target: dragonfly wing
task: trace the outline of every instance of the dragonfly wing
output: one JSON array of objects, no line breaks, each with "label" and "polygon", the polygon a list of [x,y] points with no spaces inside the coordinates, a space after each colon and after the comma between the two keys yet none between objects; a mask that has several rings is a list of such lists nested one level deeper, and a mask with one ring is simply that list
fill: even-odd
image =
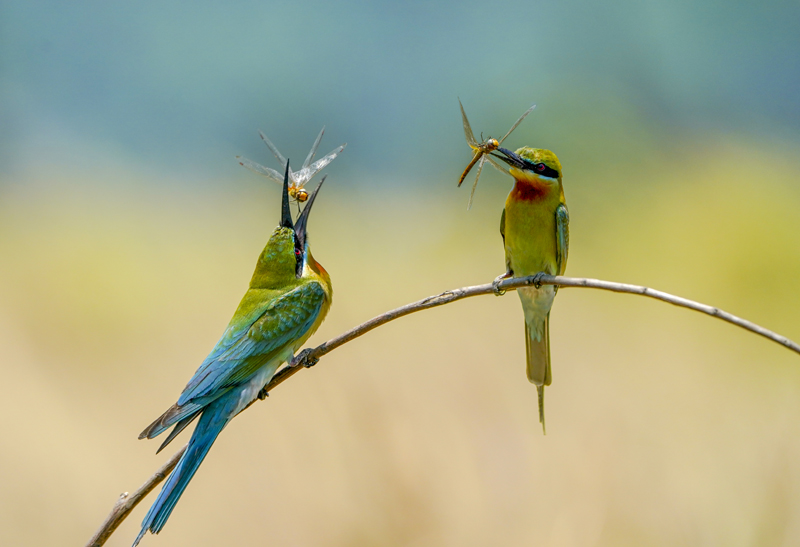
[{"label": "dragonfly wing", "polygon": [[343,151],[347,144],[343,144],[324,157],[295,173],[293,179],[297,184],[298,189],[301,187],[307,182],[316,174],[323,169],[329,164]]},{"label": "dragonfly wing", "polygon": [[505,174],[509,174],[509,168],[504,164],[500,164],[493,158],[489,155],[484,156],[494,168],[501,172]]},{"label": "dragonfly wing", "polygon": [[[286,165],[287,161],[283,156],[277,149],[273,143],[268,139],[264,133],[259,130],[259,134],[263,140],[270,150],[278,160],[281,166],[281,169],[284,170]],[[283,180],[281,177],[281,182]]]},{"label": "dragonfly wing", "polygon": [[304,169],[309,166],[310,162],[313,161],[315,155],[325,130],[324,125],[321,131],[315,141],[307,157],[303,163],[302,168]]},{"label": "dragonfly wing", "polygon": [[315,174],[324,168],[334,160],[346,147],[346,143],[335,149],[327,155],[313,163],[309,167]]},{"label": "dragonfly wing", "polygon": [[279,183],[283,183],[283,175],[272,169],[261,165],[243,157],[237,156],[238,161],[241,165],[254,172],[265,176]]},{"label": "dragonfly wing", "polygon": [[460,99],[459,98],[459,103],[461,111],[462,117],[463,126],[465,134],[465,137],[469,145],[474,148],[478,146],[478,143],[474,135]]},{"label": "dragonfly wing", "polygon": [[535,104],[523,113],[509,130],[498,142],[501,144],[509,134],[515,130],[516,128],[523,120],[536,106]]},{"label": "dragonfly wing", "polygon": [[470,196],[468,204],[468,210],[471,209],[472,204],[474,195],[478,182],[483,166],[486,160],[486,155],[483,155],[478,163],[478,167],[475,180],[472,187]]}]

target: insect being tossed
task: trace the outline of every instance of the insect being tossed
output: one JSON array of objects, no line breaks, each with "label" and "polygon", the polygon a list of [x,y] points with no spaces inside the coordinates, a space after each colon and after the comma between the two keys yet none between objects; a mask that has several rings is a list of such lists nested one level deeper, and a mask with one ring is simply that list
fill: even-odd
[{"label": "insect being tossed", "polygon": [[[323,126],[300,170],[295,172],[289,169],[289,196],[297,202],[305,202],[309,196],[308,192],[304,189],[304,185],[311,180],[313,176],[330,164],[346,146],[346,143],[340,146],[324,157],[314,162],[313,161],[325,129]],[[280,184],[284,183],[284,176],[279,172],[237,155],[240,164],[254,172],[265,176]],[[259,131],[259,135],[279,162],[283,171],[287,169],[287,160],[263,132]]]},{"label": "insect being tossed", "polygon": [[473,157],[465,169],[460,178],[458,184],[459,188],[469,172],[477,162],[478,166],[475,180],[472,187],[468,205],[468,209],[471,208],[475,191],[484,163],[488,160],[495,168],[504,173],[509,172],[488,154],[498,149],[503,142],[517,127],[530,112],[537,106],[533,105],[521,115],[504,136],[499,140],[489,137],[488,139],[478,142],[474,135],[460,99],[459,103],[461,111],[464,131],[467,143],[473,151]]}]

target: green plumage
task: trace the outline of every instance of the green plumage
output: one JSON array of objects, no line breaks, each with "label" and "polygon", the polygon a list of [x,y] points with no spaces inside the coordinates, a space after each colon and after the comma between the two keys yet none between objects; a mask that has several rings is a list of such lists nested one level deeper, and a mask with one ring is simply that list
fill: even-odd
[{"label": "green plumage", "polygon": [[[524,147],[516,151],[517,158],[522,158],[524,167],[512,166],[510,172],[515,179],[515,184],[507,199],[501,219],[501,233],[504,241],[507,275],[512,274],[516,277],[530,276],[542,272],[551,275],[564,274],[568,254],[568,226],[569,218],[563,194],[560,162],[551,151]],[[556,291],[553,285],[538,287],[525,287],[517,290],[523,307],[525,324],[527,375],[530,382],[537,386],[539,402],[539,415],[544,431],[544,387],[552,382],[549,340],[549,314]],[[559,177],[546,177],[536,173],[542,164],[557,172]]]},{"label": "green plumage", "polygon": [[175,404],[143,431],[139,438],[152,438],[175,426],[159,450],[163,448],[194,420],[198,421],[187,447],[144,519],[139,533],[134,542],[135,547],[147,532],[158,533],[164,526],[180,498],[219,434],[235,416],[257,399],[280,365],[289,360],[321,324],[331,304],[332,292],[330,278],[322,266],[313,259],[308,244],[307,219],[319,188],[310,196],[296,223],[292,221],[289,205],[287,161],[283,192],[281,220],[258,259],[249,287],[220,339],[189,381]]}]

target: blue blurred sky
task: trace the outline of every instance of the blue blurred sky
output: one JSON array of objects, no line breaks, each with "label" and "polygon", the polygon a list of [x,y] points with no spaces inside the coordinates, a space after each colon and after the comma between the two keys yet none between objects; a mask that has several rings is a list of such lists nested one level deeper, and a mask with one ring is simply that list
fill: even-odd
[{"label": "blue blurred sky", "polygon": [[14,1],[0,1],[0,173],[6,181],[39,165],[91,167],[102,156],[180,178],[231,176],[236,153],[272,165],[255,131],[262,128],[286,155],[301,160],[322,124],[329,128],[321,149],[324,153],[343,141],[350,144],[336,166],[353,178],[411,182],[451,170],[468,156],[462,138],[456,98],[460,95],[477,131],[499,134],[533,101],[540,106],[518,131],[517,147],[527,138],[568,142],[601,138],[608,127],[624,133],[627,126],[647,127],[658,142],[711,130],[800,141],[800,4],[795,1],[749,2],[695,1],[523,2],[162,2]]}]

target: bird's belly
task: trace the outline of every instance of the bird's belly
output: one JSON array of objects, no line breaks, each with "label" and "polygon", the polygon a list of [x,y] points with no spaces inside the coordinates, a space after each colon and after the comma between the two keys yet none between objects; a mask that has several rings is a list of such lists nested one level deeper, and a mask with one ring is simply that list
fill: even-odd
[{"label": "bird's belly", "polygon": [[[540,203],[507,203],[505,222],[505,251],[507,264],[511,269],[515,277],[531,276],[541,272],[551,275],[557,274],[556,228],[554,211]],[[535,337],[540,338],[543,331],[544,322],[551,308],[555,294],[555,288],[549,285],[539,287],[525,287],[517,289],[524,310],[526,323],[531,326]]]},{"label": "bird's belly", "polygon": [[548,233],[543,230],[532,230],[524,230],[512,231],[506,234],[505,249],[507,262],[516,277],[530,276],[540,272],[555,276],[557,268],[556,249],[555,237],[553,233]]},{"label": "bird's belly", "polygon": [[507,262],[516,277],[533,275],[542,272],[553,275],[557,272],[557,263],[555,212],[539,204],[517,203],[506,203],[505,230],[505,249]]},{"label": "bird's belly", "polygon": [[281,364],[291,358],[292,354],[290,347],[286,355],[282,354],[269,361],[260,367],[247,383],[241,384],[239,399],[236,408],[236,413],[240,412],[256,399],[262,388],[270,381]]},{"label": "bird's belly", "polygon": [[522,304],[526,323],[531,326],[536,340],[541,339],[544,321],[549,313],[553,303],[555,295],[555,288],[551,285],[544,285],[539,288],[533,287],[523,287],[516,289]]}]

